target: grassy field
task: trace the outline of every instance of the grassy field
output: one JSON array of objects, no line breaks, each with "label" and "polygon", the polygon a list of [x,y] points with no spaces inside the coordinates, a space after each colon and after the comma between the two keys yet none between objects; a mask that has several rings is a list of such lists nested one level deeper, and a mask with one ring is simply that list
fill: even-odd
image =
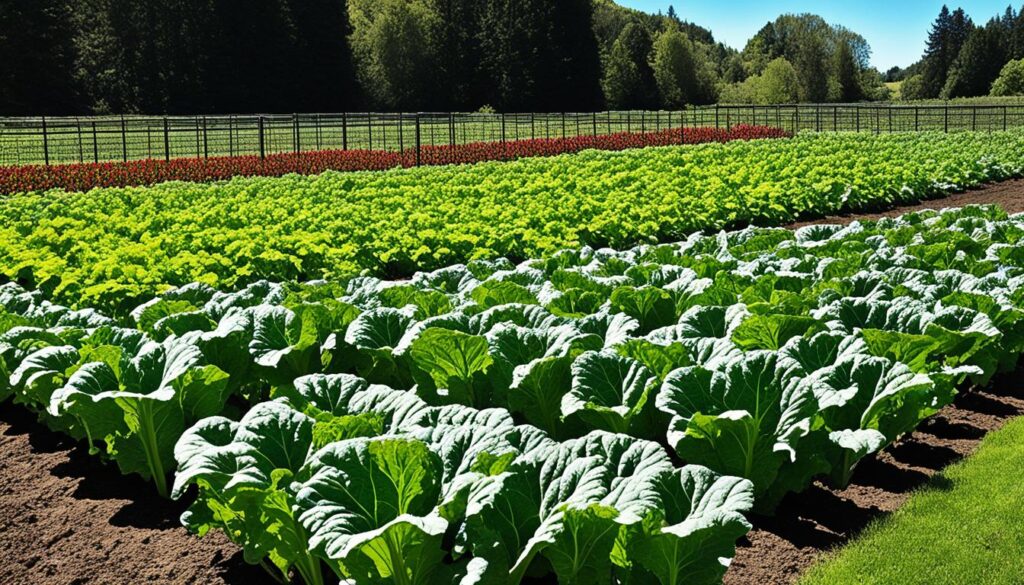
[{"label": "grassy field", "polygon": [[[464,114],[421,114],[418,135],[421,144],[441,145],[537,138],[555,138],[624,132],[646,132],[681,127],[731,127],[739,124],[770,125],[790,131],[847,131],[874,132],[993,130],[1024,126],[1024,101],[962,102],[985,108],[944,110],[944,102],[886,105],[710,106],[671,112],[623,112],[532,114]],[[260,154],[259,121],[255,116],[167,118],[166,137],[164,117],[129,117],[122,128],[121,118],[49,119],[45,146],[39,121],[0,119],[0,165],[40,164],[48,158],[51,164],[82,162]],[[329,115],[305,114],[298,116],[264,116],[264,153],[343,149],[370,149],[399,151],[413,148],[417,140],[416,114],[373,114]]]},{"label": "grassy field", "polygon": [[948,469],[892,516],[872,525],[861,538],[811,570],[799,585],[1018,585],[1024,582],[1024,485],[1020,472],[1024,467],[1024,419],[1019,419],[985,439],[980,450],[972,457]]}]

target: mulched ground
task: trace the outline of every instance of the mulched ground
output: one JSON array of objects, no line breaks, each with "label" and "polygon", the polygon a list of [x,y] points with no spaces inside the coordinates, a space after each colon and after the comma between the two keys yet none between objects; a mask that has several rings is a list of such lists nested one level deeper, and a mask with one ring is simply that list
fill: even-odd
[{"label": "mulched ground", "polygon": [[[273,582],[261,569],[244,564],[239,549],[217,532],[201,540],[187,533],[177,522],[184,507],[159,499],[151,485],[96,462],[82,446],[58,436],[37,424],[26,411],[6,404],[0,408],[0,561],[0,583],[7,585],[106,585],[149,582],[259,585]],[[790,583],[822,553],[856,535],[870,520],[899,508],[913,490],[926,484],[937,470],[973,452],[984,435],[1014,417],[1024,415],[1024,393],[1018,377],[1005,377],[989,388],[960,395],[956,403],[922,425],[921,429],[858,468],[851,486],[840,492],[819,484],[784,501],[776,517],[754,519],[755,529],[740,544],[737,556],[725,580],[728,585],[769,585]],[[899,215],[913,210],[961,206],[974,203],[997,203],[1011,213],[1024,212],[1024,180],[1017,180],[879,214],[830,217],[805,223],[847,223],[854,220]]]}]

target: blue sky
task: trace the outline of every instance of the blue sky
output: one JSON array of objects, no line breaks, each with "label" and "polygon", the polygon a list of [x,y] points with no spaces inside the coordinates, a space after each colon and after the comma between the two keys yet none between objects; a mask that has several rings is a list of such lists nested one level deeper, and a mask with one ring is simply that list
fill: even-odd
[{"label": "blue sky", "polygon": [[[930,26],[938,14],[944,2],[940,0],[862,0],[858,1],[820,0],[704,0],[617,0],[620,4],[649,12],[666,11],[671,3],[682,18],[710,29],[717,39],[741,50],[748,39],[767,22],[775,19],[779,14],[809,12],[819,14],[832,24],[841,24],[865,37],[873,50],[872,63],[883,71],[893,66],[907,66],[922,56]],[[968,0],[958,4],[950,3],[951,9],[961,5],[977,23],[983,23],[1006,8],[1010,0]],[[1013,4],[1019,8],[1022,0],[1013,0]]]}]

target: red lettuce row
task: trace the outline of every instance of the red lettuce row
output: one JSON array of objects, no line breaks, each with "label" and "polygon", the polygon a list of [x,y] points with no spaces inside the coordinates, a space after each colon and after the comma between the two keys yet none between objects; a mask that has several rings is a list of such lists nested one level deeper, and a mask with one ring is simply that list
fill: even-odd
[{"label": "red lettuce row", "polygon": [[[372,150],[328,150],[312,152],[271,154],[265,158],[247,156],[198,158],[74,164],[52,166],[36,165],[0,167],[0,192],[5,194],[59,189],[83,191],[98,187],[117,187],[147,185],[168,181],[204,182],[228,179],[235,176],[280,176],[291,173],[316,174],[330,170],[346,171],[377,170],[417,166],[417,154],[412,148],[403,152]],[[617,150],[645,147],[789,137],[788,133],[775,127],[739,125],[730,129],[704,128],[675,129],[644,133],[618,133],[604,135],[520,140],[501,142],[480,142],[451,146],[425,146],[420,149],[419,165],[462,164],[579,152],[586,149]]]}]

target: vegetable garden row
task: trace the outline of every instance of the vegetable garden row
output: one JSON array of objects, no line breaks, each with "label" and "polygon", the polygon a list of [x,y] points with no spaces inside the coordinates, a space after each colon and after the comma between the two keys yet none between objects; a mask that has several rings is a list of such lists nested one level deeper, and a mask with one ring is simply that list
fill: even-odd
[{"label": "vegetable garden row", "polygon": [[343,171],[376,170],[425,165],[446,165],[505,160],[579,152],[588,149],[615,151],[632,148],[788,137],[788,133],[772,127],[740,125],[729,129],[705,128],[678,128],[646,133],[623,132],[603,135],[483,142],[444,146],[427,145],[420,148],[400,151],[378,150],[331,150],[273,154],[263,158],[254,155],[141,160],[137,161],[48,165],[0,166],[0,194],[37,191],[59,188],[74,191],[87,191],[91,188],[148,185],[169,181],[189,181],[208,182],[240,176],[281,176],[293,173],[310,175],[330,170]]},{"label": "vegetable garden row", "polygon": [[789,140],[766,140],[578,154],[471,165],[269,178],[240,178],[212,184],[169,183],[148,187],[99,189],[84,193],[53,192],[16,195],[0,200],[0,272],[67,305],[96,308],[116,316],[169,287],[200,281],[226,291],[260,280],[340,279],[362,272],[393,278],[479,259],[508,257],[516,261],[547,256],[560,249],[583,246],[624,248],[643,242],[675,242],[698,230],[783,223],[800,218],[914,202],[953,190],[1024,174],[1023,130],[991,133],[858,135],[852,134],[801,135]]},{"label": "vegetable garden row", "polygon": [[[89,292],[88,282],[27,292],[12,282],[0,289],[0,394],[35,411],[52,429],[88,440],[98,456],[152,480],[159,492],[194,501],[182,521],[200,535],[217,528],[243,547],[247,560],[312,584],[341,579],[353,583],[517,583],[554,574],[561,583],[715,583],[721,579],[750,511],[769,513],[784,494],[800,491],[817,477],[844,486],[859,460],[883,448],[951,401],[958,389],[1014,367],[1024,346],[1024,219],[993,208],[971,207],[840,226],[822,225],[796,229],[749,228],[618,251],[578,246],[514,265],[510,260],[479,258],[395,282],[368,276],[275,284],[260,281],[228,294],[201,282],[172,288],[119,317],[52,304],[47,296]],[[880,143],[893,154],[886,164],[910,189],[927,185],[913,158],[969,151],[941,168],[967,183],[1005,174],[1017,153],[995,138],[984,162],[957,168],[986,144],[969,138],[931,138],[912,150],[897,136]],[[45,213],[119,199],[129,215],[133,190],[94,193],[94,199],[59,195],[24,220],[43,222]],[[827,137],[820,142],[800,138],[811,161],[827,152],[843,175],[843,156],[880,139]],[[289,179],[289,186],[355,183],[402,182],[403,174]],[[632,156],[589,153],[581,161],[631,168]],[[782,143],[762,143],[763,165],[781,165],[787,152]],[[150,274],[140,280],[140,295],[183,274]],[[865,174],[881,197],[897,197],[887,175]],[[215,189],[254,193],[265,182],[234,181]],[[537,176],[550,187],[570,159],[553,159],[550,174]],[[167,216],[155,215],[146,228],[171,238]],[[244,264],[236,264],[217,284],[241,282]],[[625,234],[644,225],[619,207]],[[585,198],[587,174],[573,172],[574,193]],[[58,254],[42,234],[24,246]],[[790,217],[803,203],[795,200],[768,218]],[[856,187],[840,194],[847,203],[866,205]],[[674,152],[644,151],[654,168]],[[87,213],[65,213],[68,222],[87,221]],[[113,234],[128,223],[111,214]],[[67,271],[82,247],[63,257]],[[865,161],[856,158],[849,166],[865,173]],[[499,166],[473,169],[497,175]],[[5,234],[6,255],[16,241]],[[712,226],[738,218],[717,216]]]}]

